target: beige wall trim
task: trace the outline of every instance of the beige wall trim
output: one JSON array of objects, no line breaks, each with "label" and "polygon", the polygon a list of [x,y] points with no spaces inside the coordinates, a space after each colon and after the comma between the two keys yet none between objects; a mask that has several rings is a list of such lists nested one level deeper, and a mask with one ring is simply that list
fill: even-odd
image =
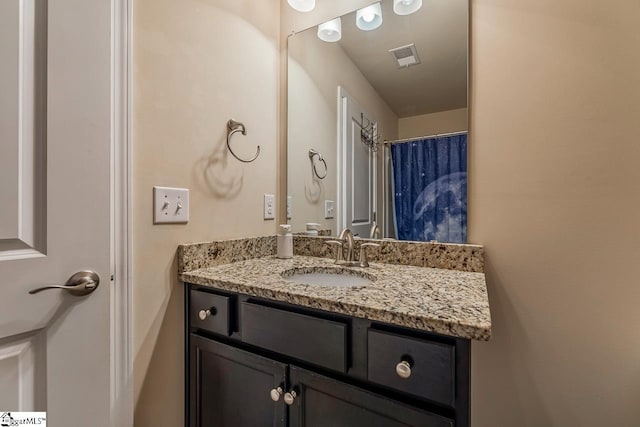
[{"label": "beige wall trim", "polygon": [[[278,224],[286,224],[289,222],[287,216],[287,205],[288,187],[287,183],[288,175],[288,83],[288,45],[290,37],[293,33],[286,35],[282,35],[282,26],[279,29],[279,79],[278,104],[280,116],[278,118],[278,129],[279,131],[277,139],[278,145],[278,151],[276,169],[278,171],[277,178],[277,191],[276,195],[277,201],[277,216]],[[280,26],[282,23],[282,19],[280,19]]]},{"label": "beige wall trim", "polygon": [[132,219],[131,200],[132,189],[131,174],[131,112],[132,52],[131,48],[132,20],[132,0],[111,0],[112,30],[111,48],[112,52],[111,69],[112,90],[111,113],[111,166],[112,170],[111,195],[111,317],[110,321],[111,327],[110,345],[111,349],[111,425],[115,427],[133,427],[133,325],[131,270],[132,241],[130,232]]}]

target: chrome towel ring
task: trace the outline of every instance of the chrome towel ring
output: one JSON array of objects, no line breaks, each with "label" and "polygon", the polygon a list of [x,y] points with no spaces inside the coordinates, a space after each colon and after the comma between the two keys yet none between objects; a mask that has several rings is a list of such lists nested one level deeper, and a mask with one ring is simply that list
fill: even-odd
[{"label": "chrome towel ring", "polygon": [[240,158],[235,154],[230,145],[230,140],[233,134],[240,131],[243,135],[247,134],[245,124],[231,119],[227,122],[227,147],[231,154],[238,160],[245,163],[249,163],[255,161],[258,157],[260,153],[260,147],[258,144],[256,153],[253,158],[248,160]]},{"label": "chrome towel ring", "polygon": [[[327,164],[326,162],[320,153],[314,149],[310,149],[308,153],[310,159],[312,164],[313,171],[317,178],[321,179],[321,180],[325,178],[327,174],[328,170]],[[317,156],[319,161],[323,163],[324,164],[324,168],[325,170],[323,175],[321,176],[318,172],[316,168],[316,162],[314,162],[314,157]]]}]

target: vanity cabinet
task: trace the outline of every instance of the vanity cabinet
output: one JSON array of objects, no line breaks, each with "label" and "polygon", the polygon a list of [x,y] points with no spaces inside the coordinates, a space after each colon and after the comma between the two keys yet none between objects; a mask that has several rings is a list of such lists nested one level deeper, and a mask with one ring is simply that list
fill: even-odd
[{"label": "vanity cabinet", "polygon": [[185,297],[186,347],[186,425],[190,427],[263,426],[319,427],[400,426],[441,427],[469,427],[469,341],[332,313],[218,290],[198,285],[187,285]]},{"label": "vanity cabinet", "polygon": [[276,427],[331,426],[401,426],[450,427],[454,425],[452,420],[426,412],[348,384],[293,365],[287,365],[213,340],[191,335],[191,402],[192,426],[205,427],[270,426]]}]

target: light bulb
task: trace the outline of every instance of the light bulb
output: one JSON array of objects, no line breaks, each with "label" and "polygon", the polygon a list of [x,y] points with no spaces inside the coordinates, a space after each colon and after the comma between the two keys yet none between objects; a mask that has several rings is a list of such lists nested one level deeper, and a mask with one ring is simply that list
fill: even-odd
[{"label": "light bulb", "polygon": [[300,12],[308,12],[312,11],[315,7],[315,0],[288,0],[288,4],[294,9]]},{"label": "light bulb", "polygon": [[359,29],[367,31],[376,29],[382,24],[383,20],[382,16],[382,12],[380,2],[374,4],[358,10],[356,14],[356,25]]},{"label": "light bulb", "polygon": [[338,42],[341,38],[341,18],[336,18],[336,19],[323,23],[318,26],[317,36],[322,40],[326,42]]},{"label": "light bulb", "polygon": [[393,4],[393,8],[394,12],[398,15],[408,15],[413,13],[419,10],[422,6],[422,0],[394,0]]}]

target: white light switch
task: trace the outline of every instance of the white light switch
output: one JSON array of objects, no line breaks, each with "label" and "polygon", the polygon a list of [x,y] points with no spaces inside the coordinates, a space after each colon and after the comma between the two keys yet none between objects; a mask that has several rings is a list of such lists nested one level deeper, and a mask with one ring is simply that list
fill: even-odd
[{"label": "white light switch", "polygon": [[335,213],[334,212],[334,201],[330,200],[325,200],[325,219],[329,219],[334,218]]},{"label": "white light switch", "polygon": [[264,197],[264,219],[266,220],[275,219],[275,195],[265,194]]},{"label": "white light switch", "polygon": [[189,220],[189,189],[161,187],[154,186],[154,224],[171,223],[187,223]]},{"label": "white light switch", "polygon": [[287,199],[287,204],[286,209],[287,215],[287,219],[291,219],[292,217],[292,196],[288,196]]}]

